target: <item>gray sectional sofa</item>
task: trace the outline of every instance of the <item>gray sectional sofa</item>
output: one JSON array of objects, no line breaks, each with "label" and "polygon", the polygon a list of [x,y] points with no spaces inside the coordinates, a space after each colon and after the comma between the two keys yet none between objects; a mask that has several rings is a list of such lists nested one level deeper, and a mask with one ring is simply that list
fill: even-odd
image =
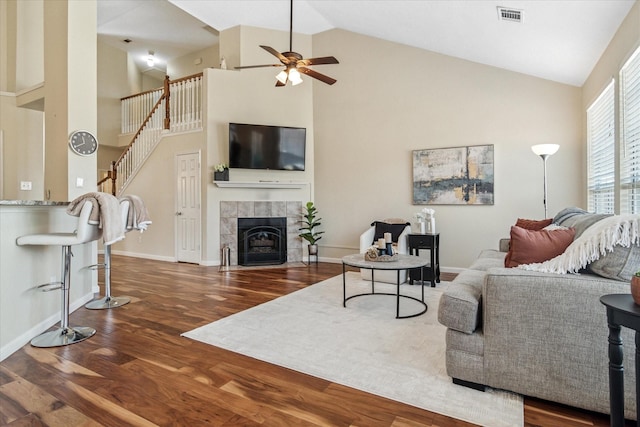
[{"label": "gray sectional sofa", "polygon": [[[611,293],[630,293],[629,280],[602,277],[588,268],[576,274],[543,273],[516,268],[504,268],[504,260],[509,243],[508,239],[500,242],[500,250],[484,250],[470,267],[459,274],[452,283],[446,285],[438,310],[438,319],[446,328],[446,365],[448,374],[458,384],[482,388],[488,386],[603,413],[609,413],[608,362],[608,331],[605,307],[599,301],[600,296]],[[625,382],[625,416],[630,419],[636,419],[634,333],[623,327]],[[597,220],[585,212],[571,208],[558,214],[553,223],[574,227],[577,231],[575,239]],[[630,247],[616,248],[617,274],[640,269],[640,242],[636,239]],[[605,265],[604,256],[598,261],[610,277],[611,265]]]}]

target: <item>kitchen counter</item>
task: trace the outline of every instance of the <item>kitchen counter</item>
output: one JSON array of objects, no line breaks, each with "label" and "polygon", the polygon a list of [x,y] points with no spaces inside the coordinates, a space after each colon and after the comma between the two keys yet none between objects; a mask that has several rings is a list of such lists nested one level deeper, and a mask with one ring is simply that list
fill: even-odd
[{"label": "kitchen counter", "polygon": [[[66,213],[69,202],[10,200],[0,200],[0,362],[27,343],[34,337],[60,321],[60,291],[41,292],[36,289],[38,285],[61,280],[61,246],[18,246],[15,241],[19,236],[33,234],[55,232],[71,232],[77,228],[77,218]],[[73,257],[71,262],[70,313],[81,307],[93,298],[93,294],[98,290],[97,271],[83,268],[97,263],[97,241],[85,244],[73,246]]]}]

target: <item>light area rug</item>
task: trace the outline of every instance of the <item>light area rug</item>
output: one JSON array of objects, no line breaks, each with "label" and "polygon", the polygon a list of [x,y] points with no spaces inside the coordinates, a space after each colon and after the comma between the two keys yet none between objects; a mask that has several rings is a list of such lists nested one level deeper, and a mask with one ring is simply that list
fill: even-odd
[{"label": "light area rug", "polygon": [[[284,367],[454,418],[484,426],[501,427],[523,426],[523,402],[520,396],[509,392],[490,389],[482,392],[453,384],[445,369],[445,327],[437,322],[437,306],[442,291],[438,288],[425,287],[425,300],[429,307],[426,313],[415,318],[395,319],[396,296],[363,296],[348,300],[346,309],[342,305],[342,274],[279,298],[182,334],[186,337]],[[347,272],[347,295],[369,292],[372,284],[361,279],[359,273]],[[419,312],[421,307],[417,302],[407,299],[400,299],[401,315]],[[419,297],[421,286],[403,284],[400,293]],[[395,286],[376,282],[375,292],[395,292]],[[439,287],[447,287],[443,282]]]}]

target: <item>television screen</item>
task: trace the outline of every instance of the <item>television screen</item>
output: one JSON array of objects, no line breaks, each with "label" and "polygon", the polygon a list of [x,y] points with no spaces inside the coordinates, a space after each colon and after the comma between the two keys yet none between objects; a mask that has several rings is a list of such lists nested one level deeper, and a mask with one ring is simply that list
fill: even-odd
[{"label": "television screen", "polygon": [[229,168],[289,170],[305,171],[305,159],[306,129],[302,128],[247,124],[229,123]]}]

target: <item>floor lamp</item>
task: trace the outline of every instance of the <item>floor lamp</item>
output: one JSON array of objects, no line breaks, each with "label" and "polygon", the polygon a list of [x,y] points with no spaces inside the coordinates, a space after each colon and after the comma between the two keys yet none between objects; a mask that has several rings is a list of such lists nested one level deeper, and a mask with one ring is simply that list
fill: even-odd
[{"label": "floor lamp", "polygon": [[544,218],[547,219],[547,177],[546,166],[547,158],[557,152],[559,148],[559,144],[539,144],[531,147],[532,151],[537,155],[538,155],[542,158],[543,162],[544,178],[544,182],[543,186],[544,190],[544,197],[543,201],[544,205]]}]

